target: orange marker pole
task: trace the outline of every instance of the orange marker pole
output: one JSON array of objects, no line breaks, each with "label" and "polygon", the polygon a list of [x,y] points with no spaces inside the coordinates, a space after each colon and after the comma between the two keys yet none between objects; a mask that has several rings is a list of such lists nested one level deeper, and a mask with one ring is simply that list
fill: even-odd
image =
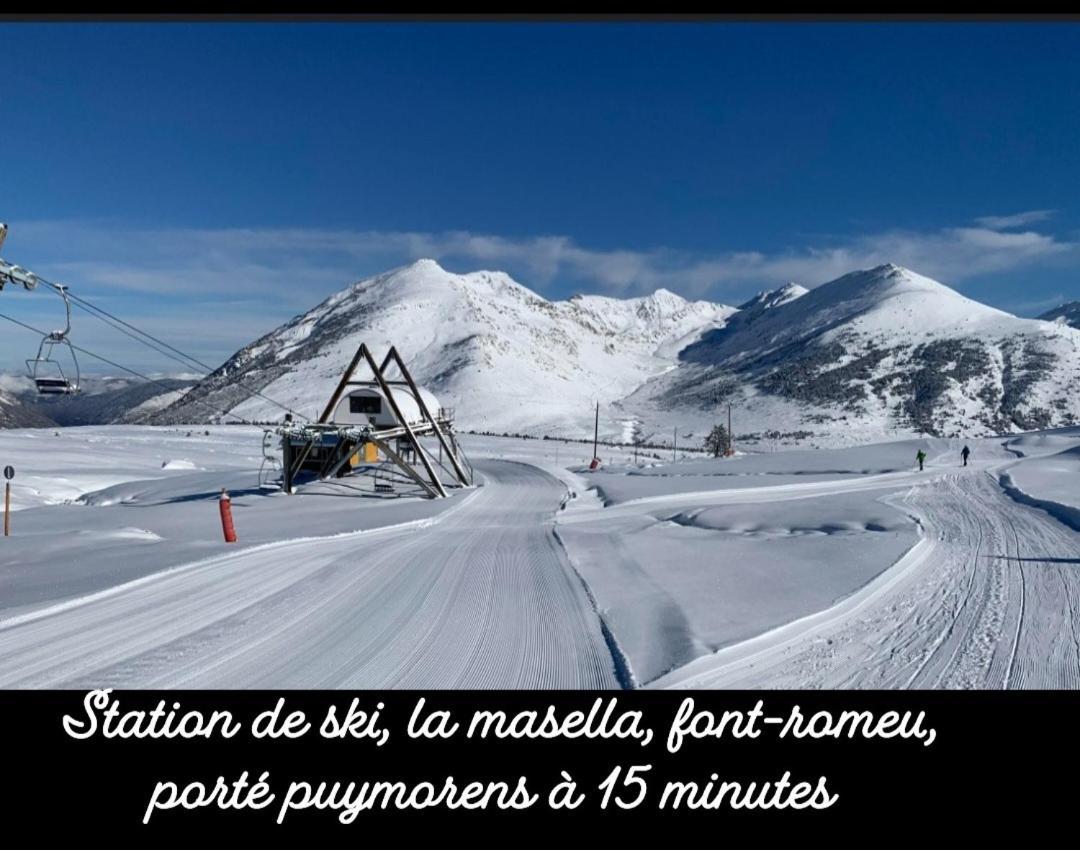
[{"label": "orange marker pole", "polygon": [[237,542],[237,537],[232,516],[231,507],[231,500],[225,488],[222,488],[219,500],[219,507],[225,543],[233,543]]}]

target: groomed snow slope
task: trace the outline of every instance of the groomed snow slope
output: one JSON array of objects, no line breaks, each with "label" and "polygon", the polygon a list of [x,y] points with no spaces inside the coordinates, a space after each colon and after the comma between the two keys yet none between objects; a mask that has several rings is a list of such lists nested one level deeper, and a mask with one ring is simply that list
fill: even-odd
[{"label": "groomed snow slope", "polygon": [[930,477],[903,493],[900,504],[919,519],[926,535],[899,561],[856,592],[832,606],[696,660],[650,683],[655,687],[758,688],[1080,688],[1080,536],[1048,512],[1014,501],[997,483],[1000,472],[1021,469],[1024,461],[1002,459],[988,441],[976,445],[971,467],[956,467],[954,455]]},{"label": "groomed snow slope", "polygon": [[489,484],[436,517],[437,524],[311,540],[283,541],[198,562],[0,621],[0,687],[283,687],[322,688],[459,687],[605,688],[618,686],[615,665],[587,596],[553,536],[550,517],[564,491],[557,481],[531,466],[493,461],[479,466]]},{"label": "groomed snow slope", "polygon": [[[115,480],[66,504],[42,504],[17,512],[0,569],[0,686],[373,687],[614,687],[620,685],[728,687],[1079,687],[1080,535],[1052,511],[1034,506],[1002,487],[1009,478],[1054,487],[1061,504],[1080,504],[1074,457],[1076,429],[973,442],[971,467],[960,466],[959,442],[932,441],[826,452],[792,452],[641,467],[642,475],[574,473],[582,446],[551,441],[465,437],[485,485],[444,501],[356,496],[347,479],[291,497],[257,489],[249,453],[258,445],[257,430],[213,427],[209,436],[164,428],[83,428],[41,444],[20,431],[0,433],[0,457],[21,450],[20,469],[47,482],[101,454],[126,462]],[[218,486],[230,487],[241,543],[231,547],[221,542],[215,498]],[[604,503],[593,484],[623,478],[644,488]],[[926,446],[931,459],[923,473],[903,465],[917,446]]]}]

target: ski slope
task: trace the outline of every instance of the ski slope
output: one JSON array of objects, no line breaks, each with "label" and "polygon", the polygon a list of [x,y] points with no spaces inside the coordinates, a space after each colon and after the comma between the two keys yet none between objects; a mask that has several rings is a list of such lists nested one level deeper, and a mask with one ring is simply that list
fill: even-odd
[{"label": "ski slope", "polygon": [[[469,436],[464,441],[484,484],[442,500],[364,495],[350,479],[305,486],[295,497],[255,487],[260,431],[236,427],[200,430],[105,426],[0,433],[0,460],[16,463],[14,536],[0,541],[0,687],[325,688],[613,688],[617,687],[1080,688],[1080,534],[1069,521],[1080,504],[1077,468],[1078,427],[972,442],[972,466],[960,467],[958,440],[926,439],[831,450],[779,452],[721,460],[691,456],[677,462],[613,463],[592,474],[582,470],[591,445]],[[215,496],[222,485],[230,488],[241,544],[222,543]],[[924,472],[912,463],[919,447],[930,456]]]},{"label": "ski slope", "polygon": [[918,514],[928,534],[921,543],[875,581],[836,606],[698,660],[653,682],[656,687],[755,688],[1078,688],[1080,680],[1080,536],[1045,511],[1011,500],[994,479],[998,464],[977,464],[965,469],[951,470],[912,487],[903,497],[904,506]]},{"label": "ski slope", "polygon": [[0,687],[282,688],[605,688],[618,686],[612,659],[586,594],[553,536],[551,518],[565,491],[556,480],[531,466],[491,460],[478,466],[488,483],[428,526],[266,545],[165,572],[0,622]]}]

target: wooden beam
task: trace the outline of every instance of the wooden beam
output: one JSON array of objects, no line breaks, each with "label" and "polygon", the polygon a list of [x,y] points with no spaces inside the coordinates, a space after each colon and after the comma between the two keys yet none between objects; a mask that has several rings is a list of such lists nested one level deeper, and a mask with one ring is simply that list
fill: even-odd
[{"label": "wooden beam", "polygon": [[[371,440],[409,476],[433,498],[439,497],[439,493],[417,473],[415,469],[409,464],[395,451],[391,448],[387,442],[373,437]],[[445,491],[440,495],[446,496]]]},{"label": "wooden beam", "polygon": [[290,488],[295,475],[301,471],[303,465],[314,446],[317,439],[313,438],[307,443],[302,453],[297,459],[289,475]]},{"label": "wooden beam", "polygon": [[407,438],[414,448],[424,466],[426,472],[439,496],[446,497],[447,493],[426,455],[422,450],[412,429],[399,407],[390,387],[383,376],[365,345],[361,345],[361,350],[369,365],[400,426],[405,430]]},{"label": "wooden beam", "polygon": [[[365,444],[364,442],[358,442],[351,452],[346,453],[340,459],[335,462],[329,472],[322,476],[324,478],[331,478],[336,475],[341,468],[352,459],[355,455],[359,453]],[[373,439],[369,442],[375,442]]]},{"label": "wooden beam", "polygon": [[393,345],[386,358],[393,358],[412,391],[418,406],[424,417],[430,422],[443,450],[448,454],[459,482],[463,486],[468,486],[471,482],[461,466],[455,453],[447,442],[437,421],[428,408],[404,361]]},{"label": "wooden beam", "polygon": [[338,384],[329,402],[324,409],[318,420],[319,423],[326,423],[332,415],[340,398],[349,382],[353,373],[358,365],[366,350],[366,345],[362,343],[353,358]]}]

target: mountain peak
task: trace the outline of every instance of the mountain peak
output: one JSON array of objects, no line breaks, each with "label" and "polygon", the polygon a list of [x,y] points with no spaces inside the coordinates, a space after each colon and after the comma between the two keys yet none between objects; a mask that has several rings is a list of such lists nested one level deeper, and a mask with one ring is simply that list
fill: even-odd
[{"label": "mountain peak", "polygon": [[402,268],[407,271],[413,270],[422,271],[426,270],[431,271],[445,272],[446,271],[434,258],[422,258],[414,260],[412,263]]},{"label": "mountain peak", "polygon": [[931,292],[963,299],[960,294],[945,284],[893,263],[887,263],[872,268],[850,272],[815,289],[815,298],[849,300],[854,298],[876,300],[911,291]]},{"label": "mountain peak", "polygon": [[[792,282],[761,294],[739,310],[703,301],[687,301],[666,289],[628,299],[589,294],[550,302],[498,271],[448,272],[428,258],[360,282],[238,351],[223,367],[152,418],[158,424],[199,421],[209,406],[255,421],[279,421],[282,412],[265,402],[275,398],[302,412],[323,406],[360,341],[379,351],[393,344],[407,359],[414,378],[459,411],[463,428],[567,436],[592,433],[597,399],[624,422],[633,417],[665,434],[675,414],[681,427],[709,428],[728,401],[738,403],[747,432],[791,431],[846,439],[865,430],[989,433],[1054,425],[1080,414],[1069,384],[1078,366],[1077,331],[1006,314],[969,299],[939,283],[892,263],[852,273],[810,291]],[[252,397],[252,386],[266,397]]]}]

